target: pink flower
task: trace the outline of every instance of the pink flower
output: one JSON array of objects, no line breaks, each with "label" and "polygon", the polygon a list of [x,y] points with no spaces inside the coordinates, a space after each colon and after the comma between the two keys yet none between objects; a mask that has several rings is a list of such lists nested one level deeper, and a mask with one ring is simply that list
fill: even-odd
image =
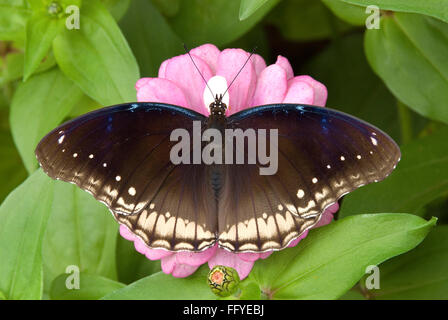
[{"label": "pink flower", "polygon": [[[289,60],[279,55],[276,62],[268,67],[262,57],[255,54],[233,83],[229,90],[230,102],[227,116],[253,106],[275,103],[298,103],[325,106],[327,95],[326,87],[309,76],[294,76]],[[203,96],[206,86],[187,54],[166,60],[161,64],[157,78],[143,78],[137,81],[136,85],[138,101],[159,102],[177,105],[194,110],[208,116],[210,111],[203,101]],[[199,253],[180,252],[176,253],[167,251],[163,249],[152,249],[148,247],[125,226],[120,225],[120,234],[126,239],[134,242],[136,250],[151,260],[161,260],[162,271],[175,277],[186,277],[194,273],[199,266],[207,262],[211,270],[216,265],[224,265],[236,269],[241,279],[247,277],[257,259],[265,259],[273,252],[259,253],[243,253],[235,254],[215,246]],[[250,54],[240,49],[228,49],[221,51],[213,45],[206,44],[194,49],[190,52],[197,66],[207,81],[214,76],[223,76],[229,84],[241,68]],[[337,202],[325,210],[317,227],[330,223],[339,207]],[[296,246],[300,240],[306,237],[308,232],[291,242],[290,247]]]}]

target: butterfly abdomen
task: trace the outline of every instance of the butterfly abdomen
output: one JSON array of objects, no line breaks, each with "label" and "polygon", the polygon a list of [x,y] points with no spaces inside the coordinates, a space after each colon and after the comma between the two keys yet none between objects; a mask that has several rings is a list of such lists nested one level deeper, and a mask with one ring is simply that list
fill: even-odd
[{"label": "butterfly abdomen", "polygon": [[211,181],[211,185],[214,195],[215,199],[218,200],[220,195],[220,190],[222,189],[223,183],[223,176],[221,168],[218,166],[214,166],[214,167],[211,172],[211,178],[210,176]]}]

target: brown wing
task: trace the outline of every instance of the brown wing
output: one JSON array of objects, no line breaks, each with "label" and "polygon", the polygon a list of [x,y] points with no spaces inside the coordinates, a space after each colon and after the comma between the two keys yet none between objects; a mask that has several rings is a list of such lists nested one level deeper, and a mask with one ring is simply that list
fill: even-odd
[{"label": "brown wing", "polygon": [[[229,128],[240,128],[244,130],[249,128],[266,129],[267,150],[278,147],[278,171],[273,175],[260,175],[259,170],[261,164],[247,165],[227,165],[218,211],[218,227],[219,245],[229,250],[237,252],[277,250],[286,247],[289,243],[318,222],[324,210],[345,194],[365,184],[382,180],[394,169],[400,158],[400,151],[394,141],[378,129],[360,120],[342,113],[325,108],[293,105],[276,105],[259,107],[241,112],[229,118]],[[270,144],[269,129],[278,129],[278,143]]]},{"label": "brown wing", "polygon": [[133,103],[106,108],[84,115],[62,125],[51,132],[40,142],[36,149],[37,158],[42,168],[50,177],[73,183],[90,193],[97,199],[107,205],[119,222],[124,224],[145,241],[148,246],[173,250],[201,250],[212,245],[216,239],[216,204],[208,188],[209,184],[208,169],[206,165],[174,165],[170,159],[170,151],[176,141],[170,142],[170,135],[173,130],[181,128],[191,132],[193,121],[205,122],[206,118],[196,112],[179,107],[162,104],[148,103]]}]

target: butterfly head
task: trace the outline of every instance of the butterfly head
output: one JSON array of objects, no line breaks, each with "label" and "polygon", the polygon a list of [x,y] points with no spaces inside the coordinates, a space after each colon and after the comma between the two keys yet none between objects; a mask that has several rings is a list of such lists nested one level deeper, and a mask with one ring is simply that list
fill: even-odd
[{"label": "butterfly head", "polygon": [[210,111],[211,114],[217,116],[224,116],[227,108],[227,105],[221,100],[223,100],[223,96],[221,93],[218,97],[218,95],[215,96],[215,100],[209,105]]}]

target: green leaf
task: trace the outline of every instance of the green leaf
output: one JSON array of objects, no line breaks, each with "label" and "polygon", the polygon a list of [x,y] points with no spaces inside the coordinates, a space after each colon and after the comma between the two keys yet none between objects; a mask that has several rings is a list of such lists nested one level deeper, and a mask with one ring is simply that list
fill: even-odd
[{"label": "green leaf", "polygon": [[128,300],[132,299],[141,300],[162,300],[166,299],[175,300],[200,300],[207,299],[214,300],[216,297],[209,288],[207,282],[207,275],[209,271],[208,266],[202,266],[192,275],[186,278],[176,278],[171,275],[168,275],[162,272],[157,273],[133,283],[122,289],[113,292],[102,299],[109,300]]},{"label": "green leaf", "polygon": [[257,283],[249,281],[248,283],[240,284],[241,289],[241,293],[239,297],[240,300],[260,300],[261,296],[261,291],[259,286]]},{"label": "green leaf", "polygon": [[179,11],[180,7],[180,0],[152,0],[152,2],[157,8],[159,12],[165,16],[172,16],[176,15]]},{"label": "green leaf", "polygon": [[267,21],[277,27],[285,38],[292,41],[309,41],[329,38],[335,36],[339,33],[347,30],[353,27],[334,17],[328,8],[319,1],[299,0],[287,0],[281,2],[272,12],[268,17]]},{"label": "green leaf", "polygon": [[269,298],[278,299],[337,299],[350,289],[363,275],[367,266],[376,265],[390,258],[410,250],[421,242],[436,222],[435,218],[428,222],[417,216],[405,214],[377,214],[373,215],[356,215],[339,220],[328,225],[311,231],[307,238],[301,241],[300,245],[273,254],[268,259],[257,262],[249,277],[253,281],[257,282],[262,290]]},{"label": "green leaf", "polygon": [[28,20],[26,28],[26,44],[25,55],[24,76],[24,80],[27,80],[39,66],[41,62],[47,54],[51,46],[54,39],[64,26],[64,20],[54,19],[45,14],[35,14]]},{"label": "green leaf", "polygon": [[101,3],[96,0],[90,0],[83,3],[80,20],[80,29],[65,30],[55,38],[53,45],[55,57],[62,71],[71,79],[89,96],[103,105],[111,105],[125,102],[136,101],[136,95],[134,86],[139,77],[138,65],[124,37],[114,19]]},{"label": "green leaf", "polygon": [[366,300],[365,298],[360,291],[353,289],[351,289],[338,299],[341,300]]},{"label": "green leaf", "polygon": [[23,37],[25,33],[25,29],[26,21],[31,13],[26,0],[0,0],[0,40],[16,40]]},{"label": "green leaf", "polygon": [[271,0],[241,0],[240,4],[239,13],[239,18],[241,21],[246,19],[248,18],[264,5],[267,1],[273,1]]},{"label": "green leaf", "polygon": [[238,38],[248,31],[268,13],[280,0],[268,1],[252,15],[243,21],[239,21],[239,9],[240,5],[239,1],[217,0],[212,1],[190,0],[190,1],[180,1],[180,7],[177,14],[169,17],[169,21],[174,30],[185,43],[190,47],[192,47],[206,43],[212,43],[218,46],[222,46]]},{"label": "green leaf", "polygon": [[131,1],[132,0],[102,0],[103,3],[114,18],[116,21],[120,21],[127,11],[130,5]]},{"label": "green leaf", "polygon": [[80,273],[80,289],[68,289],[66,285],[66,281],[69,274],[62,274],[55,279],[52,284],[50,294],[52,300],[96,300],[114,291],[125,287],[125,285],[121,283],[101,276],[84,273]]},{"label": "green leaf", "polygon": [[365,25],[366,18],[369,16],[366,13],[366,9],[363,7],[346,3],[340,0],[321,0],[329,9],[331,9],[334,14],[343,20],[354,25],[362,26]]},{"label": "green leaf", "polygon": [[164,17],[162,16],[151,2],[147,0],[133,0],[129,9],[121,21],[120,26],[134,53],[139,64],[142,76],[148,77],[151,76],[157,76],[160,64],[165,60],[179,54],[183,53],[183,49],[182,42],[176,34],[174,33]]},{"label": "green leaf", "polygon": [[0,185],[0,204],[10,192],[22,182],[27,178],[27,172],[23,165],[19,154],[14,144],[10,131],[6,128],[0,128],[0,177],[2,177],[2,182]]},{"label": "green leaf", "polygon": [[41,246],[44,233],[54,197],[54,183],[40,170],[31,175],[28,179],[9,195],[0,208],[0,289],[8,299],[40,299],[42,295],[43,283]]},{"label": "green leaf", "polygon": [[52,280],[62,273],[66,272],[67,267],[73,265],[79,267],[80,271],[109,278],[116,279],[115,250],[118,225],[109,212],[106,206],[94,199],[91,195],[75,186],[67,183],[58,181],[54,192],[55,198],[52,208],[53,212],[49,220],[43,243],[42,253],[44,261],[45,288],[49,288]]},{"label": "green leaf", "polygon": [[161,270],[160,261],[152,261],[148,259],[143,255],[136,251],[134,244],[134,242],[127,240],[118,235],[116,253],[116,261],[118,277],[118,281],[128,284],[145,277],[160,271]]},{"label": "green leaf", "polygon": [[83,96],[76,104],[68,116],[70,118],[74,118],[83,115],[87,113],[98,109],[102,107],[99,103],[93,100],[89,97],[85,95],[83,95]]},{"label": "green leaf", "polygon": [[25,166],[30,173],[34,171],[37,167],[37,162],[34,153],[35,147],[42,137],[59,124],[69,113],[83,95],[80,89],[76,86],[57,69],[53,69],[44,73],[37,74],[24,83],[20,84],[13,98],[11,109],[10,120],[13,137]]},{"label": "green leaf", "polygon": [[420,208],[448,192],[448,158],[446,152],[446,146],[448,138],[448,128],[445,128],[432,135],[422,138],[402,147],[402,159],[393,173],[382,182],[363,187],[347,195],[344,199],[340,213],[340,216],[347,216],[361,212],[368,213],[384,212],[384,210],[388,210],[396,212],[407,212],[416,213]]},{"label": "green leaf", "polygon": [[373,73],[365,57],[363,46],[363,38],[362,34],[354,34],[342,37],[332,43],[321,53],[313,57],[300,72],[302,74],[308,74],[326,85],[328,92],[328,97],[327,106],[348,113],[375,125],[393,137],[398,140],[400,136],[399,123],[396,107],[396,100],[379,78]]},{"label": "green leaf", "polygon": [[448,299],[448,276],[446,271],[448,270],[448,225],[436,227],[428,236],[421,245],[414,250],[399,257],[393,259],[385,263],[380,266],[380,290],[370,290],[369,293],[374,299],[414,300],[419,299],[431,300]]},{"label": "green leaf", "polygon": [[413,14],[396,13],[391,16],[382,18],[382,26],[380,30],[371,29],[366,32],[365,44],[367,57],[373,69],[383,80],[392,92],[405,104],[417,112],[432,119],[448,123],[448,65],[446,57],[448,56],[448,25],[432,18]]},{"label": "green leaf", "polygon": [[[8,54],[7,54],[3,68],[2,72],[0,72],[0,86],[5,84],[19,79],[23,77],[24,71],[24,52],[13,52]],[[54,57],[51,52],[43,59],[38,67],[35,71],[35,74],[45,71],[53,67],[56,63]]]},{"label": "green leaf", "polygon": [[339,0],[351,4],[367,7],[368,6],[374,5],[378,6],[381,10],[388,10],[401,12],[416,13],[427,15],[443,20],[448,22],[448,2],[444,0],[378,0]]},{"label": "green leaf", "polygon": [[50,5],[54,3],[58,7],[59,7],[61,12],[55,16],[63,16],[65,13],[67,7],[73,5],[80,7],[82,2],[82,0],[27,0],[30,5],[30,6],[34,12],[38,12],[45,13],[50,15],[49,9]]}]

